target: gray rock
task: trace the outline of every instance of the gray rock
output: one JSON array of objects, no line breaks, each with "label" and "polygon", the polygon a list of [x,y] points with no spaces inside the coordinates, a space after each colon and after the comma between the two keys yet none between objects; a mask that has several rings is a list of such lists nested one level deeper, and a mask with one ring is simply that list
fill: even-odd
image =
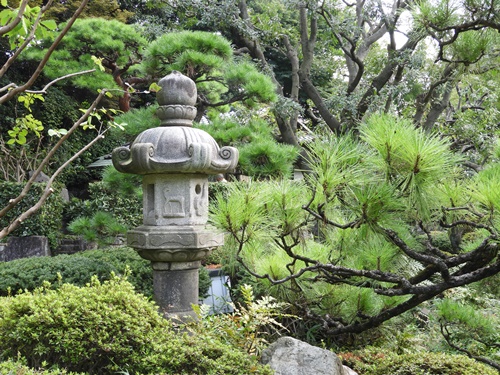
[{"label": "gray rock", "polygon": [[282,337],[263,351],[261,362],[268,365],[275,371],[275,375],[354,375],[354,372],[346,372],[341,361],[333,352],[316,347],[290,337]]},{"label": "gray rock", "polygon": [[344,371],[344,375],[358,375],[355,371],[348,367],[344,365],[343,367]]},{"label": "gray rock", "polygon": [[0,261],[10,261],[16,259],[37,256],[51,256],[48,240],[48,238],[43,236],[31,236],[27,237],[9,237],[7,244],[0,253]]}]

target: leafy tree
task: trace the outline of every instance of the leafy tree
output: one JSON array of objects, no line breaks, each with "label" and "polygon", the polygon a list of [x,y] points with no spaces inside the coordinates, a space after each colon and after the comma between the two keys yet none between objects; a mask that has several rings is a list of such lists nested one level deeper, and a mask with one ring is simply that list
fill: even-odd
[{"label": "leafy tree", "polygon": [[[95,68],[96,64],[100,67],[90,74],[78,77],[73,80],[71,84],[94,91],[104,88],[116,88],[120,90],[120,109],[127,112],[130,107],[130,91],[133,91],[132,85],[145,80],[131,76],[129,71],[136,65],[141,62],[143,49],[146,41],[134,26],[128,25],[116,20],[108,20],[101,18],[87,18],[77,20],[71,29],[54,52],[52,57],[45,69],[44,74],[52,79],[58,77],[61,73],[66,74]],[[29,49],[26,58],[38,60],[47,52],[47,46],[51,44],[51,39],[45,39],[43,44]]]},{"label": "leafy tree", "polygon": [[161,77],[175,70],[180,71],[192,79],[197,84],[198,94],[198,116],[194,121],[199,121],[208,108],[219,108],[239,102],[251,107],[259,103],[268,103],[275,99],[274,90],[271,80],[259,71],[249,60],[234,59],[232,48],[229,41],[223,37],[214,33],[185,31],[165,34],[158,38],[147,47],[143,63],[143,68],[146,73],[154,77]]},{"label": "leafy tree", "polygon": [[[133,12],[122,8],[117,0],[92,0],[84,10],[80,18],[104,18],[110,20],[116,20],[125,23],[133,14]],[[47,17],[57,20],[57,22],[63,22],[67,21],[78,7],[81,1],[77,0],[57,0],[47,13]]]},{"label": "leafy tree", "polygon": [[[44,100],[44,96],[51,86],[60,80],[80,75],[86,73],[81,71],[61,75],[47,83],[39,89],[33,89],[35,82],[41,75],[52,55],[63,38],[68,32],[87,4],[87,0],[83,0],[65,25],[57,31],[53,22],[44,21],[44,16],[53,3],[51,1],[40,7],[30,7],[27,0],[22,0],[16,8],[11,8],[3,1],[2,6],[7,7],[2,11],[0,34],[9,40],[9,49],[0,71],[0,77],[3,85],[1,89],[0,106],[14,99],[22,103],[27,112],[25,116],[19,118],[14,127],[8,132],[9,138],[4,149],[8,151],[9,147],[23,147],[26,143],[28,134],[31,133],[38,137],[44,128],[40,121],[33,117],[31,110],[33,103],[37,100]],[[83,113],[79,119],[68,129],[48,129],[48,135],[58,138],[46,153],[33,166],[33,172],[19,195],[11,199],[7,205],[0,210],[0,217],[3,217],[25,197],[41,173],[53,159],[54,155],[67,139],[80,127],[98,130],[96,136],[73,155],[59,165],[49,177],[46,187],[36,203],[18,216],[0,231],[0,239],[5,237],[22,224],[22,222],[35,213],[54,191],[52,186],[55,180],[68,165],[87,150],[101,138],[106,126],[101,122],[102,128],[95,126],[103,119],[98,109],[99,103],[107,93],[103,90]],[[42,39],[50,35],[52,41],[45,52],[35,64],[34,71],[23,81],[11,80],[12,77],[6,73],[19,62],[19,56]],[[92,119],[99,121],[92,124]]]},{"label": "leafy tree", "polygon": [[466,355],[471,358],[488,365],[500,371],[500,363],[498,360],[498,345],[499,336],[498,328],[500,324],[498,318],[494,312],[497,301],[493,300],[485,305],[482,309],[477,306],[464,304],[452,299],[446,298],[438,303],[438,313],[441,333],[448,344],[454,349]]},{"label": "leafy tree", "polygon": [[362,118],[380,109],[413,118],[414,124],[428,130],[433,130],[443,123],[445,113],[448,118],[460,115],[459,102],[470,75],[496,71],[498,64],[495,48],[498,43],[498,0],[480,2],[467,0],[458,5],[447,0],[412,2],[391,1],[387,3],[358,1],[350,2],[279,1],[242,1],[210,2],[167,2],[169,7],[185,18],[181,20],[188,27],[220,31],[240,48],[240,53],[247,53],[261,65],[274,79],[280,99],[274,116],[284,142],[298,145],[297,132],[304,124],[311,126],[323,124],[336,134],[354,129]]},{"label": "leafy tree", "polygon": [[[414,128],[410,121],[383,115],[373,115],[361,126],[359,140],[350,135],[319,139],[310,150],[311,170],[302,181],[279,181],[230,186],[228,192],[219,196],[213,210],[213,221],[230,235],[225,249],[243,264],[246,272],[254,278],[257,288],[295,306],[295,312],[310,322],[316,322],[319,330],[328,337],[364,332],[429,300],[450,289],[488,278],[500,272],[498,253],[498,186],[500,165],[493,164],[469,179],[457,165],[457,157],[451,152],[447,141]],[[451,246],[442,247],[440,237],[447,232]],[[462,229],[461,235],[454,229]]]}]

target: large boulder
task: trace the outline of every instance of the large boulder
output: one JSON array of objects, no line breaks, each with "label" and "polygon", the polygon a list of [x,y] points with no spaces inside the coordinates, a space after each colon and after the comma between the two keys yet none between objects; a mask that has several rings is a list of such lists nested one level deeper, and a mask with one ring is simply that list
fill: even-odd
[{"label": "large boulder", "polygon": [[333,352],[316,347],[290,337],[281,337],[267,348],[263,352],[261,362],[268,365],[275,371],[275,375],[357,375],[354,371],[343,366],[341,361]]}]

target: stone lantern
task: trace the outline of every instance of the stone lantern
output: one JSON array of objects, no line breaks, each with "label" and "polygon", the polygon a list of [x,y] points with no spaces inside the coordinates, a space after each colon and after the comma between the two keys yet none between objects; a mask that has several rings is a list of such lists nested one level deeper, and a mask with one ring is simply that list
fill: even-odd
[{"label": "stone lantern", "polygon": [[206,132],[192,127],[192,122],[196,115],[197,90],[194,82],[178,72],[174,72],[159,81],[160,91],[156,94],[160,106],[156,112],[162,123],[159,127],[149,129],[139,134],[130,147],[118,147],[112,153],[113,164],[119,172],[143,175],[143,225],[131,230],[127,234],[127,244],[139,252],[140,256],[151,261],[153,270],[153,283],[154,297],[165,316],[182,319],[195,316],[190,305],[198,303],[198,274],[202,259],[214,248],[223,244],[223,235],[207,225],[208,213],[208,175],[223,173],[234,170],[238,161],[238,150],[232,147],[219,147],[213,138]]}]

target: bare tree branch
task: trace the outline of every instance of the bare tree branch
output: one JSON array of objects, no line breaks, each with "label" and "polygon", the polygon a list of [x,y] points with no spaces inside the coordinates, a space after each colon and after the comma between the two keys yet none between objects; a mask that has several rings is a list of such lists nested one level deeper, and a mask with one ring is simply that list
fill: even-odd
[{"label": "bare tree branch", "polygon": [[[78,128],[91,114],[105,95],[106,91],[102,90],[92,104],[80,118],[77,122],[75,122],[65,135],[61,137],[51,150],[48,153],[34,172],[23,188],[20,194],[16,197],[10,200],[8,204],[0,211],[0,217],[4,216],[22,200],[26,196],[37,177],[63,143],[68,139],[71,134],[75,132]],[[0,239],[5,237],[21,224],[21,222],[26,218],[23,216],[19,222],[17,219],[7,227],[2,229],[0,232]],[[43,200],[45,200],[50,194],[49,191]],[[52,188],[48,183],[47,189]],[[40,206],[34,209],[36,211]],[[31,215],[33,211],[28,214]]]},{"label": "bare tree branch", "polygon": [[11,99],[16,95],[29,89],[34,83],[43,70],[45,66],[49,60],[53,52],[57,47],[63,38],[72,26],[83,10],[87,4],[89,0],[82,0],[82,1],[79,7],[68,21],[64,28],[63,28],[49,48],[47,52],[38,65],[35,71],[28,80],[27,82],[20,86],[14,88],[8,91],[7,93],[0,97],[0,105]]}]

